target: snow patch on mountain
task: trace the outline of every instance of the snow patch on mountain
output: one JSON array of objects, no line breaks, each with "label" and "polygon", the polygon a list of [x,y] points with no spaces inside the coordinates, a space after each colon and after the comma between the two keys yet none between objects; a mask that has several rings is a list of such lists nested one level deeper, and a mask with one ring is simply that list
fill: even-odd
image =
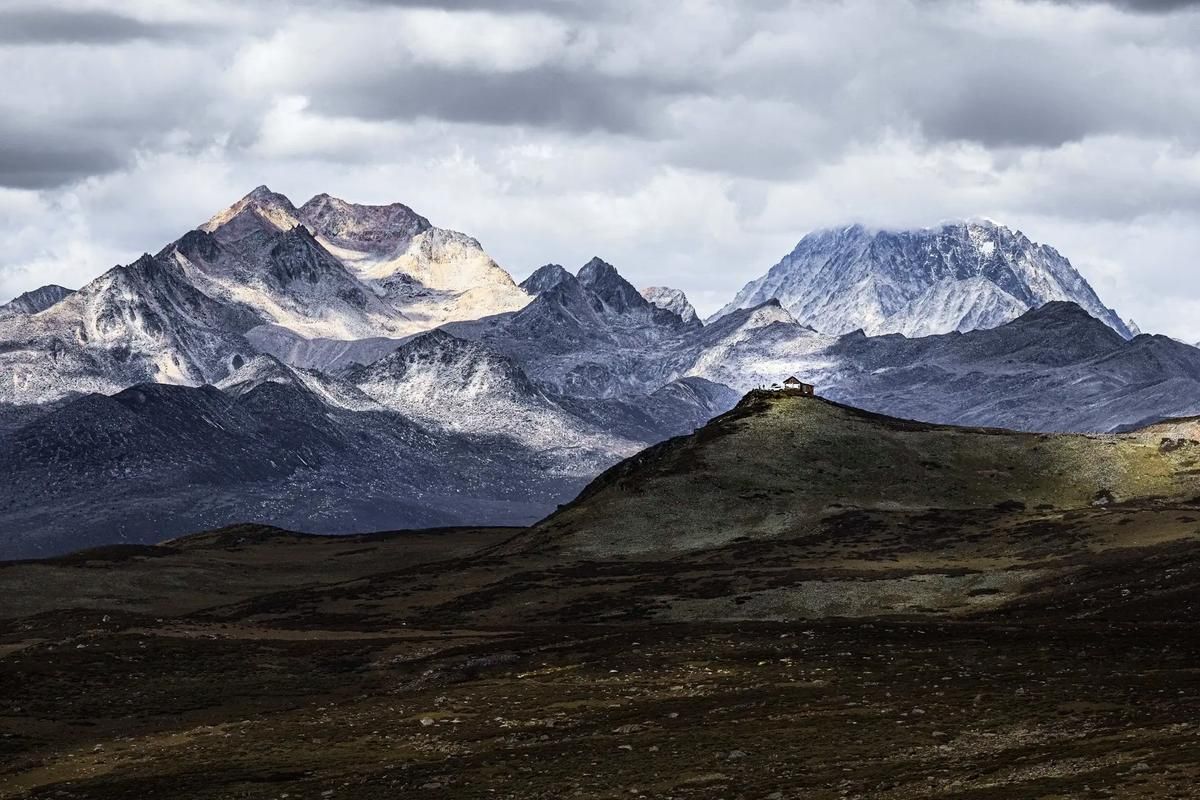
[{"label": "snow patch on mountain", "polygon": [[531,299],[485,251],[477,240],[464,234],[431,226],[430,222],[402,204],[379,206],[354,204],[326,195],[318,195],[303,205],[297,213],[324,247],[409,319],[409,332],[428,329],[449,321],[469,319],[517,310]]},{"label": "snow patch on mountain", "polygon": [[545,454],[550,469],[565,469],[567,474],[582,474],[614,456],[632,454],[641,445],[591,427],[559,406],[546,392],[534,384],[513,360],[480,343],[467,341],[439,329],[416,336],[388,356],[368,366],[352,369],[345,377],[378,403],[425,423],[434,424],[446,430],[481,437],[500,437]]},{"label": "snow patch on mountain", "polygon": [[673,288],[656,286],[644,288],[641,293],[644,298],[657,307],[677,314],[686,324],[693,325],[700,323],[699,317],[683,291]]},{"label": "snow patch on mountain", "polygon": [[1029,308],[986,278],[977,276],[964,280],[944,279],[936,283],[910,304],[877,324],[867,332],[873,335],[900,333],[910,338],[995,327],[1018,317]]}]

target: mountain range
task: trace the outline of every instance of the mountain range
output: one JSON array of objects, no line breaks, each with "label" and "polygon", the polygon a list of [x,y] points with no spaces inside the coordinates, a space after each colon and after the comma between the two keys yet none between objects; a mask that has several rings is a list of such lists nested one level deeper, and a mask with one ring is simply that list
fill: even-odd
[{"label": "mountain range", "polygon": [[0,556],[47,554],[104,542],[143,541],[236,521],[263,521],[324,533],[437,525],[530,523],[551,511],[607,466],[665,438],[684,434],[732,407],[744,393],[795,373],[829,398],[881,412],[931,421],[1046,431],[1107,431],[1200,411],[1200,351],[1164,337],[1135,334],[1059,253],[994,223],[957,223],[923,231],[883,232],[857,227],[816,233],[705,323],[681,290],[665,287],[637,288],[599,257],[573,271],[548,263],[518,285],[469,235],[435,227],[406,205],[361,206],[322,194],[297,207],[284,196],[261,187],[157,252],[110,270],[76,291],[48,285],[0,308],[0,467],[12,478],[0,490]]}]

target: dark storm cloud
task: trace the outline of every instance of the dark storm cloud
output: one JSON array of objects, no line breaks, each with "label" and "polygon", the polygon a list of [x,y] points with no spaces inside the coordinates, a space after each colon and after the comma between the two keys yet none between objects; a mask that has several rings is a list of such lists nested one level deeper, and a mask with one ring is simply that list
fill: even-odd
[{"label": "dark storm cloud", "polygon": [[58,44],[118,44],[138,40],[175,38],[198,32],[195,26],[152,23],[116,13],[100,11],[55,9],[30,7],[0,11],[0,44],[13,45]]},{"label": "dark storm cloud", "polygon": [[487,12],[499,14],[541,13],[568,19],[592,19],[606,16],[615,10],[613,6],[602,2],[588,2],[584,0],[344,0],[348,7],[369,8],[422,9],[456,12]]},{"label": "dark storm cloud", "polygon": [[579,2],[575,0],[347,0],[351,5],[368,6],[382,6],[400,8],[423,8],[453,11],[488,11],[500,13],[535,11],[564,12],[578,12],[594,8],[602,4]]},{"label": "dark storm cloud", "polygon": [[1052,0],[1060,4],[1081,6],[1101,4],[1139,13],[1155,14],[1160,13],[1168,13],[1181,10],[1200,9],[1200,0]]},{"label": "dark storm cloud", "polygon": [[454,122],[496,125],[526,125],[576,132],[603,131],[615,133],[646,134],[657,119],[651,109],[657,96],[683,93],[695,88],[678,82],[613,77],[549,66],[511,73],[491,73],[414,67],[397,74],[369,76],[349,86],[338,86],[310,95],[314,111],[373,120],[410,120],[420,118],[434,118]]},{"label": "dark storm cloud", "polygon": [[49,132],[13,129],[0,122],[0,186],[23,189],[43,189],[57,187],[89,176],[110,172],[122,166],[124,161],[118,150],[91,143],[83,134],[56,135]]},{"label": "dark storm cloud", "polygon": [[995,64],[974,65],[961,70],[957,81],[941,95],[912,97],[912,109],[925,134],[935,140],[965,140],[991,147],[1055,147],[1110,128],[1123,121],[1113,117],[1121,114],[1130,115],[1130,109],[1124,108],[1111,113],[1105,108],[1105,87],[1067,78],[1063,65],[1047,61],[1024,64],[1007,61]]}]

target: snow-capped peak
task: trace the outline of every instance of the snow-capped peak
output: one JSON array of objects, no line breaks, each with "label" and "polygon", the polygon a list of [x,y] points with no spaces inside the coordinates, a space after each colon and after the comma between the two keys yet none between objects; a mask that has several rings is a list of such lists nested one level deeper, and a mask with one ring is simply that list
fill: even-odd
[{"label": "snow-capped peak", "polygon": [[869,335],[905,331],[923,334],[996,327],[1024,311],[1057,300],[1073,301],[1126,337],[1133,335],[1124,322],[1104,304],[1068,260],[1051,247],[1034,243],[1021,233],[986,219],[945,222],[934,228],[893,231],[868,229],[858,225],[807,234],[792,252],[760,278],[748,283],[716,317],[777,297],[798,321],[835,335],[863,328]]},{"label": "snow-capped peak", "polygon": [[318,194],[297,210],[288,198],[262,185],[174,244],[176,258],[209,294],[259,310],[264,322],[310,338],[337,339],[404,336],[452,321],[475,319],[521,309],[531,298],[483,250],[478,241],[464,234],[433,227],[427,219],[404,204],[374,205],[354,204],[327,194]]},{"label": "snow-capped peak", "polygon": [[273,229],[286,232],[300,223],[298,211],[289,199],[284,195],[274,192],[265,185],[261,185],[224,210],[215,215],[198,229],[211,233],[234,226],[235,230],[229,231],[231,238],[237,238],[252,231],[256,227],[261,230]]}]

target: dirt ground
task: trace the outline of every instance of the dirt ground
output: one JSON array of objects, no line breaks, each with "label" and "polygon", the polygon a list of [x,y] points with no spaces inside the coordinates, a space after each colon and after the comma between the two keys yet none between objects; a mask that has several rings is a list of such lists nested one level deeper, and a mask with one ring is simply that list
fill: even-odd
[{"label": "dirt ground", "polygon": [[[460,532],[460,537],[316,539],[248,529],[171,546],[0,567],[0,651],[0,798],[636,798],[1200,798],[1200,631],[1191,620],[1196,560],[1190,539],[1121,550],[1122,562],[1099,548],[1093,561],[1058,564],[1035,545],[1051,533],[1026,531],[1026,560],[1002,568],[1020,570],[1020,596],[976,607],[967,592],[948,608],[870,610],[857,618],[708,620],[685,602],[713,601],[704,614],[719,617],[755,604],[757,595],[811,579],[789,549],[717,552],[669,562],[551,566],[494,555],[511,530]],[[943,548],[936,536],[915,552],[886,525],[868,537],[889,554],[842,576],[863,584],[936,571],[926,554]],[[840,551],[818,555],[841,565],[851,556]]]}]

